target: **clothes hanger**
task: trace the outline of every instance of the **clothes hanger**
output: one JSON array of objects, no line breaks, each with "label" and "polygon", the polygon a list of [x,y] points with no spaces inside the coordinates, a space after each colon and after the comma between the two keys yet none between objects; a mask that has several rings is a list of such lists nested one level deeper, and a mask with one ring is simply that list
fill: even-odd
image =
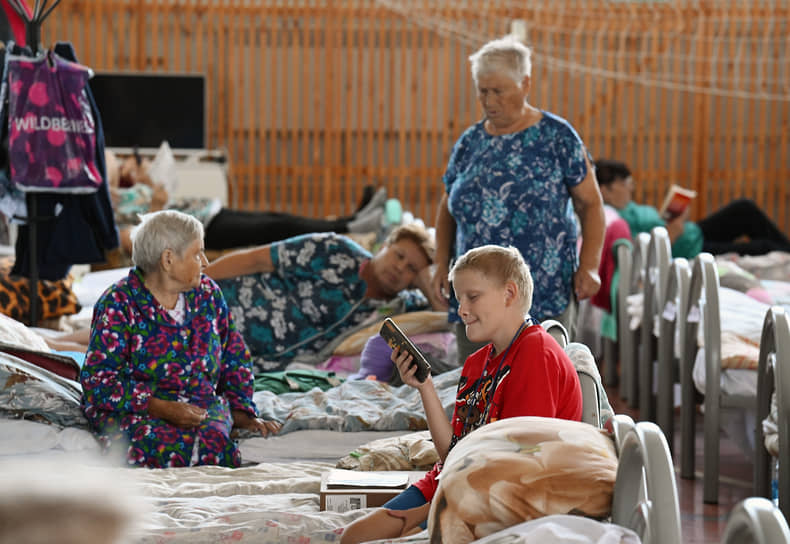
[{"label": "clothes hanger", "polygon": [[35,0],[34,6],[31,14],[29,15],[30,9],[23,0],[7,0],[11,7],[24,19],[26,26],[26,39],[28,47],[30,47],[34,54],[38,52],[40,41],[41,26],[43,22],[59,4],[62,0],[54,0],[48,9],[49,0]]}]

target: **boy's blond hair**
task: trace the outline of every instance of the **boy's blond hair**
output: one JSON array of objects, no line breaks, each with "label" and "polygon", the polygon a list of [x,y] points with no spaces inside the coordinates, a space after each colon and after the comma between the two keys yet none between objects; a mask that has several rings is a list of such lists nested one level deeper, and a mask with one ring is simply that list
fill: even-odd
[{"label": "boy's blond hair", "polygon": [[511,280],[516,285],[523,307],[523,312],[526,316],[532,304],[533,288],[533,282],[530,270],[518,249],[511,246],[504,247],[495,245],[486,245],[469,250],[457,260],[449,273],[449,279],[452,283],[456,273],[465,270],[475,270],[493,280],[499,280],[503,284]]}]

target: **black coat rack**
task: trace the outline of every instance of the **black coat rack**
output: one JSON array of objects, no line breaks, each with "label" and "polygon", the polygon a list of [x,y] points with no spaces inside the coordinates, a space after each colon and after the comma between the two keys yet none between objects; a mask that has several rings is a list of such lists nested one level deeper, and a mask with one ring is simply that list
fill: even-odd
[{"label": "black coat rack", "polygon": [[[26,195],[30,250],[30,276],[29,280],[30,314],[30,326],[35,326],[37,322],[38,306],[38,292],[39,276],[37,242],[37,223],[53,219],[50,217],[39,217],[37,211],[37,193],[29,190]],[[49,0],[36,0],[32,11],[32,15],[28,17],[28,11],[22,0],[6,0],[25,22],[27,46],[31,49],[33,56],[37,54],[40,48],[41,34],[41,27],[44,21],[62,0],[55,0],[48,8]]]}]

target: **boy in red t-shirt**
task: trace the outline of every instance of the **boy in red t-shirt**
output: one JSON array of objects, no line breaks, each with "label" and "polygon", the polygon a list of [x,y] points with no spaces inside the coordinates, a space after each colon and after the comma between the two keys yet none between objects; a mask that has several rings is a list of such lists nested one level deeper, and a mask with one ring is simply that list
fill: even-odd
[{"label": "boy in red t-shirt", "polygon": [[425,526],[431,501],[438,485],[437,479],[442,463],[455,443],[476,428],[499,419],[521,416],[553,417],[580,421],[582,413],[582,393],[575,368],[561,347],[539,324],[533,323],[528,314],[532,299],[533,284],[529,269],[516,248],[487,245],[469,251],[460,257],[448,275],[459,303],[459,314],[465,325],[468,338],[474,342],[491,342],[467,358],[462,370],[452,419],[448,421],[430,376],[422,384],[415,379],[416,367],[407,353],[394,350],[392,356],[404,383],[419,389],[431,435],[441,461],[422,479],[385,504],[383,508],[355,521],[344,532],[340,544],[346,544],[403,536]]}]

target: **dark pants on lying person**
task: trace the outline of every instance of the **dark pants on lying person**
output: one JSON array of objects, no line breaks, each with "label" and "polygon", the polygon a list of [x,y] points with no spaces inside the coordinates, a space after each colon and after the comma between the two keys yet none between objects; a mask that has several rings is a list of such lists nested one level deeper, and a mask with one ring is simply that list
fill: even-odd
[{"label": "dark pants on lying person", "polygon": [[222,250],[241,247],[267,244],[295,236],[317,232],[331,232],[344,233],[348,232],[348,224],[351,218],[341,218],[332,220],[308,218],[279,212],[256,212],[223,208],[209,223],[205,232],[205,247],[209,250]]},{"label": "dark pants on lying person", "polygon": [[[790,252],[790,240],[753,201],[746,199],[737,199],[708,216],[697,222],[703,233],[703,251],[716,255],[733,252],[743,255],[761,255],[773,251],[781,251]],[[735,241],[743,237],[748,237],[746,241]]]}]

